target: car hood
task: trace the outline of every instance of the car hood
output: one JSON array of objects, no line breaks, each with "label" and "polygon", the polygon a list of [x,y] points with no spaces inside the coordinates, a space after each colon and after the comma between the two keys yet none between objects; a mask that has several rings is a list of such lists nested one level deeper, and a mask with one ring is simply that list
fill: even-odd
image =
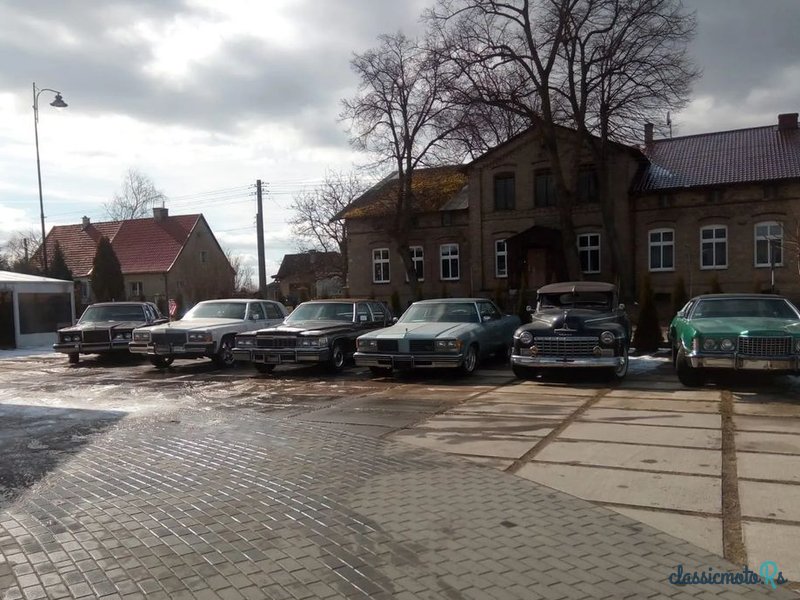
[{"label": "car hood", "polygon": [[59,330],[60,333],[64,333],[84,331],[107,330],[111,329],[114,330],[118,329],[121,330],[132,329],[140,327],[145,324],[143,321],[105,321],[103,322],[94,322],[78,324],[65,328]]},{"label": "car hood", "polygon": [[263,329],[253,333],[260,334],[303,335],[305,334],[316,333],[324,334],[353,329],[354,323],[332,320],[307,320],[303,321],[297,321],[286,325],[286,323]]},{"label": "car hood", "polygon": [[743,317],[728,317],[726,318],[704,318],[691,320],[691,326],[702,335],[729,335],[733,336],[746,335],[755,336],[784,335],[789,334],[800,335],[800,322],[777,318]]},{"label": "car hood", "polygon": [[181,331],[204,330],[228,327],[241,325],[244,321],[237,319],[213,318],[200,318],[196,319],[180,320],[160,325],[152,326],[147,328],[150,332],[173,331]]},{"label": "car hood", "polygon": [[614,312],[608,311],[576,308],[568,309],[558,309],[555,308],[538,311],[532,317],[531,324],[538,327],[557,328],[562,328],[567,327],[573,329],[586,326],[590,327],[596,324],[599,325],[605,322],[617,322],[617,316]]},{"label": "car hood", "polygon": [[470,330],[474,329],[477,323],[399,323],[389,327],[367,334],[368,338],[383,339],[420,339],[443,338],[456,338]]}]

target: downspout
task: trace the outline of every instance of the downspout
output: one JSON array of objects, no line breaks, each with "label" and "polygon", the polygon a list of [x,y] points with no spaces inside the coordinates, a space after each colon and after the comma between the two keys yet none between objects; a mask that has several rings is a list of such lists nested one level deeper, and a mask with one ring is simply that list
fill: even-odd
[{"label": "downspout", "polygon": [[168,274],[166,271],[164,274],[165,304],[166,308],[167,316],[169,316],[169,303],[168,280]]}]

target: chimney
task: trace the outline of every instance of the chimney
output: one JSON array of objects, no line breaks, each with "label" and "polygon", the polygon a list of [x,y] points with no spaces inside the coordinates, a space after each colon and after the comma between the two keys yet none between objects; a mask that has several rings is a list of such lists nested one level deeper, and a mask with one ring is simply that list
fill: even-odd
[{"label": "chimney", "polygon": [[153,217],[156,222],[161,222],[167,219],[168,215],[168,209],[164,207],[153,207]]},{"label": "chimney", "polygon": [[795,130],[798,129],[798,113],[786,113],[778,115],[778,130],[781,131]]},{"label": "chimney", "polygon": [[654,131],[654,127],[653,123],[645,123],[644,128],[644,141],[646,146],[652,144],[653,140]]},{"label": "chimney", "polygon": [[90,218],[87,216],[83,216],[82,219],[82,230],[84,231],[89,227],[90,223]]}]

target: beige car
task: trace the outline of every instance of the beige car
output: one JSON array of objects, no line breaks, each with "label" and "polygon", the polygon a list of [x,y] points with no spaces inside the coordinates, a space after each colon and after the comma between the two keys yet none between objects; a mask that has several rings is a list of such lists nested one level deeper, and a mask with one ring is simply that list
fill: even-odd
[{"label": "beige car", "polygon": [[199,302],[182,319],[160,325],[136,328],[128,349],[133,353],[146,354],[154,366],[161,368],[169,366],[176,358],[187,359],[211,358],[220,368],[234,365],[233,346],[236,334],[260,329],[281,323],[288,314],[286,307],[278,302],[267,300],[245,299],[222,299]]}]

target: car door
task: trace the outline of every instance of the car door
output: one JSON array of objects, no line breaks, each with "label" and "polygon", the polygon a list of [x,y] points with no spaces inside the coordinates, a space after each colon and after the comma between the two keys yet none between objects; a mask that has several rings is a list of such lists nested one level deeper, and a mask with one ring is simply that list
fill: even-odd
[{"label": "car door", "polygon": [[481,327],[484,339],[488,341],[488,344],[484,342],[483,347],[491,351],[503,348],[511,344],[511,335],[506,341],[505,336],[505,326],[502,314],[492,302],[488,301],[478,301],[478,310],[481,321]]},{"label": "car door", "polygon": [[271,302],[262,302],[264,313],[266,317],[266,326],[271,326],[281,324],[285,317],[279,306],[275,303]]}]

